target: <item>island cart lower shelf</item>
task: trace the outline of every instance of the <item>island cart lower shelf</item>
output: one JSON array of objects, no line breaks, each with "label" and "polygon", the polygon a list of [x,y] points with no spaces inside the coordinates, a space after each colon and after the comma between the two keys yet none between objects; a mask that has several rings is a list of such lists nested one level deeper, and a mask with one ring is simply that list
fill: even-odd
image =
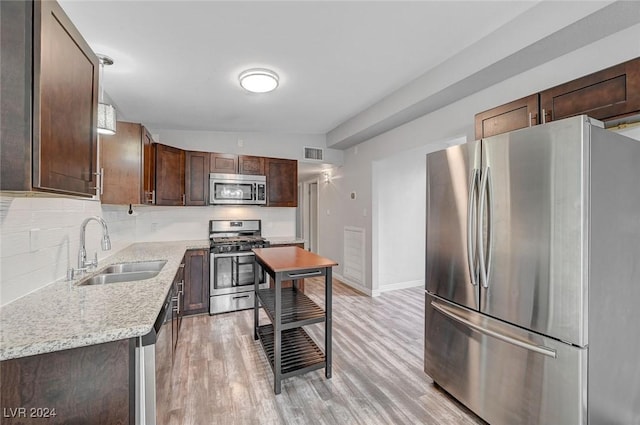
[{"label": "island cart lower shelf", "polygon": [[[254,323],[254,338],[260,340],[274,374],[274,392],[278,395],[281,391],[281,380],[291,376],[300,375],[324,367],[326,379],[331,378],[332,350],[331,330],[332,326],[332,267],[338,264],[333,261],[294,246],[252,249],[255,254],[255,267],[261,266],[274,282],[273,288],[260,290],[258,279],[255,280]],[[324,277],[325,285],[325,306],[324,310],[303,293],[297,289],[298,281],[310,277]],[[318,346],[302,327],[308,325],[323,322],[325,331],[324,351]],[[259,309],[261,305],[272,323],[259,326]],[[293,287],[282,289],[282,281],[293,280]]]},{"label": "island cart lower shelf", "polygon": [[[282,332],[281,353],[281,378],[285,378],[306,373],[326,366],[324,353],[311,338],[302,328],[292,328]],[[274,370],[274,333],[273,326],[270,324],[257,327],[259,338],[272,368]]]}]

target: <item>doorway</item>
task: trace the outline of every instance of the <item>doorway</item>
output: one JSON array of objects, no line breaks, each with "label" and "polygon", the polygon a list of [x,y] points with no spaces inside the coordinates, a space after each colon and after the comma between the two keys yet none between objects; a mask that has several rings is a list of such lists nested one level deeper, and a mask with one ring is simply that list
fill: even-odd
[{"label": "doorway", "polygon": [[311,182],[309,182],[307,190],[307,214],[308,232],[305,238],[307,240],[308,244],[306,248],[310,251],[316,253],[318,252],[318,180]]}]

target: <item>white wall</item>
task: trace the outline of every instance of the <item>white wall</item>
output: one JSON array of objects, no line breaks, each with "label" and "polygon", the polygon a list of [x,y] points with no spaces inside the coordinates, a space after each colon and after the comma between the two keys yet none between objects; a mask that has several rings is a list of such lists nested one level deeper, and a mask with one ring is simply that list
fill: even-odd
[{"label": "white wall", "polygon": [[[366,233],[366,244],[365,251],[366,273],[365,292],[372,293],[379,288],[373,287],[373,259],[372,250],[374,229],[370,214],[364,216],[363,211],[372,209],[374,204],[372,193],[374,181],[372,170],[374,163],[401,152],[464,136],[471,141],[474,137],[474,115],[479,112],[625,61],[640,56],[640,24],[627,29],[518,75],[366,141],[345,151],[344,165],[333,170],[334,175],[330,184],[321,184],[320,197],[320,254],[334,259],[339,263],[343,262],[343,230],[345,226],[365,227]],[[350,200],[348,196],[352,190],[358,193],[357,200]],[[376,267],[391,268],[392,264],[380,264],[378,257]],[[336,266],[336,275],[341,277],[342,265]]]},{"label": "white wall", "polygon": [[465,143],[467,138],[458,138],[450,141],[432,144],[415,149],[408,150],[383,159],[374,161],[372,172],[372,296],[385,291],[424,285],[425,231],[426,181],[426,154],[457,144]]}]

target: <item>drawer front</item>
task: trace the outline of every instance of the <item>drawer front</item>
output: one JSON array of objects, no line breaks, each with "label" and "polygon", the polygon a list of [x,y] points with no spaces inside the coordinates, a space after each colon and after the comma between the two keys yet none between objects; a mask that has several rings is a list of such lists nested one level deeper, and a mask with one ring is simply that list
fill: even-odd
[{"label": "drawer front", "polygon": [[255,293],[252,291],[248,291],[242,292],[215,296],[212,296],[210,302],[210,313],[215,314],[252,308],[254,307],[254,303]]},{"label": "drawer front", "polygon": [[294,271],[286,272],[282,273],[282,281],[289,280],[294,280],[315,277],[325,276],[326,272],[326,268],[319,268],[317,269],[308,270],[300,271]]}]

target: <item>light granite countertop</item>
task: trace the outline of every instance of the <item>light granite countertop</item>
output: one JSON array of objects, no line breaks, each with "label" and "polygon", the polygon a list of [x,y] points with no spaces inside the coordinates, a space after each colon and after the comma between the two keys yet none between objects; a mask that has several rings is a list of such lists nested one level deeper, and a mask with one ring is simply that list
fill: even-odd
[{"label": "light granite countertop", "polygon": [[[108,258],[93,272],[73,281],[57,281],[0,308],[0,361],[141,336],[150,332],[171,286],[186,249],[209,249],[208,239],[191,241],[135,243]],[[79,281],[89,276],[97,274],[112,263],[142,261],[146,260],[167,260],[167,263],[156,277],[146,280],[97,285],[77,286]]]},{"label": "light granite countertop", "polygon": [[301,238],[296,238],[295,236],[292,236],[288,237],[265,237],[265,239],[269,241],[271,245],[275,245],[296,244],[304,244],[305,240]]}]

